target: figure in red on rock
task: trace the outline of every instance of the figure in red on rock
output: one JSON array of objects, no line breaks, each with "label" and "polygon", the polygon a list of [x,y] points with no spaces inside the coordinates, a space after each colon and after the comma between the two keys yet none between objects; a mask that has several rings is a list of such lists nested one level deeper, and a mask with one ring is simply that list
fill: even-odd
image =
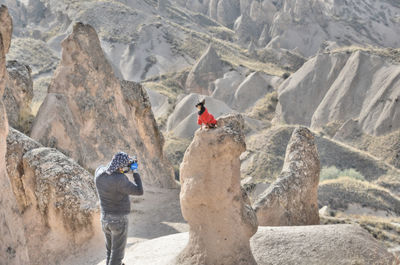
[{"label": "figure in red on rock", "polygon": [[196,104],[196,107],[199,111],[198,112],[198,124],[200,125],[200,129],[204,128],[203,127],[203,124],[205,124],[207,130],[208,129],[212,128],[210,129],[216,128],[217,124],[217,122],[212,114],[210,114],[205,106],[205,99],[202,100],[202,101]]}]

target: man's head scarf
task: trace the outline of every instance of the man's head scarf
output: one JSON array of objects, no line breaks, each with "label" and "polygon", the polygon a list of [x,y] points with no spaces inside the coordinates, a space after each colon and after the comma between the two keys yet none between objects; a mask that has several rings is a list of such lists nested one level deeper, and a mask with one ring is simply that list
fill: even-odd
[{"label": "man's head scarf", "polygon": [[119,152],[115,154],[111,162],[110,162],[106,171],[109,175],[113,173],[118,171],[121,168],[127,167],[130,164],[131,160],[131,159],[128,154],[127,154],[123,152]]}]

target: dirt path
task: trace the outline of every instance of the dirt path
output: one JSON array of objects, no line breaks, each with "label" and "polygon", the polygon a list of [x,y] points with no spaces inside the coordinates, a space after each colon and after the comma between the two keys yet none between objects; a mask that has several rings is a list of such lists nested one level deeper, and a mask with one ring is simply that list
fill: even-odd
[{"label": "dirt path", "polygon": [[[129,216],[129,230],[127,248],[133,247],[136,243],[163,236],[188,231],[188,227],[181,214],[179,199],[179,190],[175,189],[162,189],[149,186],[144,187],[145,192],[143,196],[139,197],[131,197],[132,212]],[[104,265],[105,251],[104,241],[101,237],[92,241],[87,248],[83,250],[84,254],[74,256],[65,261],[62,265],[91,265],[95,264],[100,265]]]}]

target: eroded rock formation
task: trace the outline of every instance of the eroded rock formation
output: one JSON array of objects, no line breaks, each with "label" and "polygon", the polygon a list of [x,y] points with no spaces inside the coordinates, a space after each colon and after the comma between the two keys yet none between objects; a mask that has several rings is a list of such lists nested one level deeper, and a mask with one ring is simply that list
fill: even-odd
[{"label": "eroded rock formation", "polygon": [[186,152],[181,166],[180,173],[182,187],[180,197],[183,216],[188,222],[190,226],[190,239],[188,244],[177,259],[176,264],[211,264],[215,265],[230,264],[256,264],[250,249],[249,240],[257,230],[257,218],[240,186],[240,164],[239,155],[246,150],[243,131],[244,121],[241,115],[228,115],[218,119],[218,129],[197,131],[193,140]]},{"label": "eroded rock formation", "polygon": [[267,226],[313,225],[314,224],[319,224],[318,205],[318,188],[320,168],[320,163],[316,146],[314,142],[314,136],[306,127],[301,127],[295,129],[287,147],[286,152],[285,160],[282,171],[277,180],[263,193],[259,197],[254,205],[260,225]]},{"label": "eroded rock formation", "polygon": [[140,84],[132,82],[118,80],[115,76],[111,66],[104,55],[96,32],[92,27],[78,22],[73,28],[73,32],[62,43],[62,59],[55,73],[49,89],[49,93],[38,112],[36,120],[33,126],[31,136],[46,146],[56,147],[85,167],[93,170],[101,163],[107,163],[116,151],[123,150],[138,157],[141,172],[145,182],[165,187],[175,187],[173,169],[163,156],[163,137],[159,130],[151,110],[151,105],[147,94]]},{"label": "eroded rock formation", "polygon": [[8,132],[8,125],[7,116],[2,98],[5,87],[6,65],[6,54],[10,45],[12,29],[12,21],[7,9],[5,6],[0,6],[0,206],[0,258],[1,264],[15,265],[24,264],[30,264],[25,241],[25,232],[23,228],[21,216],[20,217],[9,179],[7,175],[5,158],[6,152],[6,140]]},{"label": "eroded rock formation", "polygon": [[209,87],[210,82],[214,81],[218,78],[222,77],[223,73],[223,64],[220,58],[213,47],[210,45],[207,50],[203,55],[197,62],[193,67],[188,76],[186,83],[186,91],[190,92],[208,95],[212,92]]},{"label": "eroded rock formation", "polygon": [[17,211],[22,218],[23,225],[19,228],[28,231],[25,235],[30,261],[34,264],[56,264],[72,253],[79,251],[80,247],[91,239],[100,234],[99,221],[99,210],[97,206],[97,198],[92,175],[81,167],[75,162],[55,149],[43,147],[37,142],[11,127],[7,140],[7,153],[6,157],[7,171],[18,206]]},{"label": "eroded rock formation", "polygon": [[26,133],[30,131],[31,123],[33,118],[31,112],[31,104],[33,97],[33,82],[31,78],[31,70],[29,66],[21,64],[16,61],[8,61],[7,64],[8,79],[3,97],[4,105],[5,103],[9,124],[11,126],[17,129]]},{"label": "eroded rock formation", "polygon": [[[358,119],[358,126],[362,132],[376,136],[392,132],[400,128],[400,110],[399,106],[400,94],[399,85],[400,65],[392,61],[378,52],[356,51],[354,52],[347,52],[320,54],[308,61],[294,74],[287,79],[279,88],[279,103],[277,107],[278,118],[290,124],[300,124],[316,128],[320,128],[330,122],[337,122],[344,123],[352,119]],[[383,49],[381,53],[386,53]]]}]

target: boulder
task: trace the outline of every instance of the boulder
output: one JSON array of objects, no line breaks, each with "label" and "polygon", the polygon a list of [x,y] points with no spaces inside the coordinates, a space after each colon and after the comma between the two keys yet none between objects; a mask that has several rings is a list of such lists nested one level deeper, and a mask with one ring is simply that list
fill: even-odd
[{"label": "boulder", "polygon": [[[251,239],[251,249],[258,265],[340,265],[363,264],[374,264],[379,265],[398,264],[398,260],[379,242],[364,230],[355,225],[341,224],[336,225],[301,226],[279,227],[266,227],[260,226],[257,232]],[[128,264],[133,265],[151,264],[152,265],[169,265],[173,264],[173,260],[186,245],[189,240],[189,233],[178,233],[142,242],[127,248],[124,261]],[[102,265],[106,263],[100,263],[97,265]],[[156,253],[153,249],[157,249]]]},{"label": "boulder", "polygon": [[228,115],[218,119],[218,129],[197,131],[192,142],[186,151],[180,170],[181,188],[180,199],[183,216],[190,226],[189,243],[176,259],[176,264],[212,264],[216,265],[229,264],[256,264],[250,249],[249,240],[257,230],[257,219],[246,195],[242,191],[240,185],[240,163],[239,156],[246,148],[243,131],[244,121],[241,115]]},{"label": "boulder", "polygon": [[[97,196],[92,175],[72,160],[55,149],[45,147],[17,130],[10,128],[9,134],[7,138],[7,152],[6,159],[8,176],[10,180],[13,193],[16,199],[18,212],[22,220],[22,230],[29,231],[25,236],[29,257],[32,264],[57,264],[72,253],[78,253],[85,244],[92,240],[98,240],[101,233],[99,225],[100,212],[97,203]],[[36,247],[40,244],[40,248]]]},{"label": "boulder", "polygon": [[6,6],[0,6],[0,206],[0,258],[1,264],[16,265],[25,264],[29,265],[30,263],[26,246],[25,236],[25,232],[23,228],[22,220],[19,214],[17,205],[11,186],[11,184],[7,175],[5,158],[7,146],[6,144],[6,140],[8,132],[8,122],[5,107],[2,98],[5,87],[6,71],[6,54],[9,48],[12,30],[12,21]]},{"label": "boulder", "polygon": [[318,203],[318,188],[320,168],[320,163],[316,146],[314,142],[314,136],[306,127],[299,127],[294,130],[286,150],[285,160],[282,171],[277,180],[269,186],[267,190],[259,196],[254,205],[260,225],[269,226],[315,225],[319,224]]},{"label": "boulder", "polygon": [[118,150],[122,150],[138,157],[140,170],[145,182],[164,187],[175,187],[173,168],[163,156],[163,137],[159,130],[153,115],[148,95],[141,85],[134,82],[122,81],[115,77],[110,64],[104,55],[96,31],[89,25],[78,23],[73,26],[73,31],[62,43],[62,59],[56,71],[49,87],[49,93],[40,108],[32,128],[31,137],[46,146],[55,147],[71,157],[84,167],[93,170],[101,164],[107,164]]},{"label": "boulder", "polygon": [[200,95],[195,93],[191,93],[183,98],[181,101],[179,101],[171,115],[168,117],[167,126],[167,131],[173,133],[176,137],[185,138],[189,138],[193,137],[194,133],[199,127],[197,123],[198,116],[197,111],[198,111],[195,106],[202,98],[205,98],[206,103],[205,105],[209,112],[216,118],[224,114],[235,112],[223,102],[219,100],[215,99],[211,97],[204,97]]},{"label": "boulder", "polygon": [[9,124],[13,127],[21,131],[29,132],[31,124],[33,118],[31,112],[31,104],[33,97],[33,82],[31,78],[31,70],[29,66],[21,64],[16,61],[8,61],[7,66],[8,78],[7,83],[3,97],[3,101],[6,107]]},{"label": "boulder", "polygon": [[193,67],[188,76],[186,82],[186,89],[188,92],[192,92],[206,95],[210,95],[212,91],[210,91],[209,87],[210,83],[218,78],[222,77],[223,73],[223,64],[219,56],[216,52],[214,48],[210,45],[207,50],[200,58]]}]

